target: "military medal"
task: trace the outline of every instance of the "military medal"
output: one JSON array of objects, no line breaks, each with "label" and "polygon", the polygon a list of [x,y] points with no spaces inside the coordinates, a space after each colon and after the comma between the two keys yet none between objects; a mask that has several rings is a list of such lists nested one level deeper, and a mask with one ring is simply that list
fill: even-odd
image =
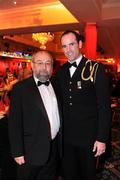
[{"label": "military medal", "polygon": [[78,89],[82,89],[81,82],[82,81],[77,81],[77,87]]}]

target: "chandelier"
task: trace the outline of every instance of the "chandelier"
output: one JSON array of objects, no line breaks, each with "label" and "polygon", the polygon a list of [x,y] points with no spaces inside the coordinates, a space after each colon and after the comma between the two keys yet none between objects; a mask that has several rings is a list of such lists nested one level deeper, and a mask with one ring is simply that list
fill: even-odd
[{"label": "chandelier", "polygon": [[54,34],[53,34],[49,32],[47,33],[48,32],[44,32],[40,33],[33,33],[32,35],[32,39],[39,42],[40,44],[40,49],[46,49],[46,45],[48,41],[49,42],[53,40],[54,38]]}]

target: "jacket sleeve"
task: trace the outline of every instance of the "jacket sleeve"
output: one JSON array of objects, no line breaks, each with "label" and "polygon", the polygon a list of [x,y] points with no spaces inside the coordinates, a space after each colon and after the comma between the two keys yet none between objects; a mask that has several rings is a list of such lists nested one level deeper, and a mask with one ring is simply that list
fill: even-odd
[{"label": "jacket sleeve", "polygon": [[111,115],[110,98],[110,90],[109,90],[107,78],[105,72],[104,66],[100,63],[98,67],[97,73],[96,75],[95,88],[97,100],[98,116],[98,127],[97,136],[97,140],[101,142],[106,142],[108,140],[110,131],[111,121]]},{"label": "jacket sleeve", "polygon": [[21,92],[20,88],[16,85],[15,85],[12,90],[10,102],[10,109],[8,123],[9,136],[11,151],[13,157],[18,157],[24,155],[24,150],[23,141],[22,134],[23,136],[23,131],[22,126],[23,128],[22,119],[22,101]]}]

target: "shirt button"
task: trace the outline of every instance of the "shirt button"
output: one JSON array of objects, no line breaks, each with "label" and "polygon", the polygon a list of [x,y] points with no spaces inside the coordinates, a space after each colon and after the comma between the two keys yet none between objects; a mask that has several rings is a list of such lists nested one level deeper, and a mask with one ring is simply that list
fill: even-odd
[{"label": "shirt button", "polygon": [[70,83],[71,84],[72,84],[71,80]]},{"label": "shirt button", "polygon": [[73,96],[69,96],[70,100],[72,97]]},{"label": "shirt button", "polygon": [[71,91],[71,89],[68,90]]},{"label": "shirt button", "polygon": [[72,106],[72,103],[70,103],[70,106]]}]

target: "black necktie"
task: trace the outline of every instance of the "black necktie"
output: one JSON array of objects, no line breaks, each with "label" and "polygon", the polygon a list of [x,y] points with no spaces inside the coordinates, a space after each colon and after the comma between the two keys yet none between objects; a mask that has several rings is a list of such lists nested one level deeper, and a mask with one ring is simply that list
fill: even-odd
[{"label": "black necktie", "polygon": [[72,63],[69,63],[69,68],[71,68],[73,66],[77,68],[77,66],[76,62]]},{"label": "black necktie", "polygon": [[38,81],[37,84],[37,86],[39,86],[43,84],[44,85],[48,86],[50,82],[48,81],[44,82]]}]

